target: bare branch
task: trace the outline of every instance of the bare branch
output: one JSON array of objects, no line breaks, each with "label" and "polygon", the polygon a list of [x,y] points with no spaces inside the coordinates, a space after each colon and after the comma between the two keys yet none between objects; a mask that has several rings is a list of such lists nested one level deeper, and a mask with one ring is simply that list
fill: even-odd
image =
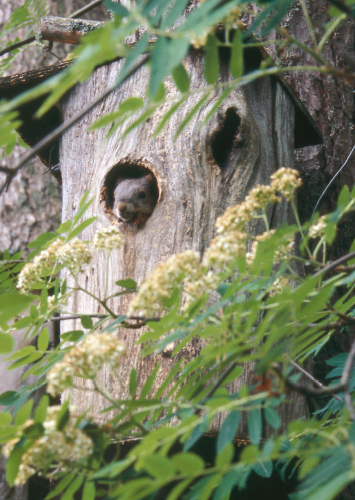
[{"label": "bare branch", "polygon": [[[295,369],[304,375],[316,385],[321,388],[325,388],[325,386],[302,367],[298,364],[292,360],[288,357],[287,356],[288,361],[293,365]],[[336,399],[341,402],[342,401],[340,397],[335,394],[334,397]]]},{"label": "bare branch", "polygon": [[314,273],[314,277],[319,277],[331,271],[336,268],[341,264],[351,259],[355,258],[355,251],[345,255],[328,265],[323,268],[315,274]]},{"label": "bare branch", "polygon": [[[0,51],[0,56],[1,56],[10,52],[25,45],[29,44],[35,41],[35,35],[28,37],[23,40],[10,45],[1,50]],[[103,0],[94,0],[94,1],[82,8],[76,11],[69,16],[69,18],[74,19],[75,19],[86,13],[91,10],[95,7],[103,3]]]}]

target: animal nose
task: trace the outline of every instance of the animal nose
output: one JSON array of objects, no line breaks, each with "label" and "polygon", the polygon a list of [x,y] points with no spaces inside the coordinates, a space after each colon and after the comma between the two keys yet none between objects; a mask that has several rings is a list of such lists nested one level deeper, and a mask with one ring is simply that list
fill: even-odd
[{"label": "animal nose", "polygon": [[121,202],[120,201],[117,205],[118,210],[122,212],[124,212],[127,208],[127,203]]}]

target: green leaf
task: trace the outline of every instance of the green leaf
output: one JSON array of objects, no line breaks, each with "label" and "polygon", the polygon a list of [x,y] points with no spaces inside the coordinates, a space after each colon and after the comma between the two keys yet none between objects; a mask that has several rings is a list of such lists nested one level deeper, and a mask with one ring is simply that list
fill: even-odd
[{"label": "green leaf", "polygon": [[182,64],[179,64],[173,69],[172,74],[174,81],[175,84],[178,89],[181,93],[184,93],[188,91],[190,86],[190,81],[189,76],[185,68]]},{"label": "green leaf", "polygon": [[82,222],[69,233],[67,239],[69,240],[68,241],[80,234],[83,230],[92,224],[97,218],[98,217],[92,217],[87,219]]},{"label": "green leaf", "polygon": [[268,406],[270,407],[265,407],[264,411],[265,417],[267,421],[270,425],[272,427],[275,429],[279,429],[281,425],[281,420],[280,416],[276,410],[272,407]]},{"label": "green leaf", "polygon": [[260,462],[256,464],[253,467],[253,471],[254,469],[255,473],[262,477],[268,478],[271,476],[273,469],[273,465],[272,461],[268,461],[262,462],[260,460]]},{"label": "green leaf", "polygon": [[28,438],[32,440],[35,440],[41,437],[44,433],[44,428],[42,424],[40,423],[35,423],[28,426],[23,429],[23,434]]},{"label": "green leaf", "polygon": [[180,106],[186,99],[184,96],[181,100],[172,105],[168,111],[163,117],[156,128],[153,135],[154,138],[158,136],[158,135],[164,127],[165,125],[173,114],[177,111]]},{"label": "green leaf", "polygon": [[137,288],[137,284],[135,280],[131,279],[123,279],[115,282],[116,285],[128,289],[133,289]]},{"label": "green leaf", "polygon": [[82,484],[84,480],[84,475],[79,475],[81,476],[77,476],[67,489],[65,493],[61,496],[61,500],[73,500],[73,496],[76,491],[78,491]]},{"label": "green leaf", "polygon": [[103,116],[97,120],[89,128],[88,126],[88,131],[97,130],[95,129],[101,128],[110,124],[119,118],[126,114],[130,115],[142,108],[144,105],[144,99],[137,97],[130,97],[124,101],[120,104],[118,110],[115,112],[110,113]]},{"label": "green leaf", "polygon": [[[73,480],[75,476],[76,472],[74,471],[75,472],[71,472],[66,475],[58,482],[54,488],[54,490],[49,493],[45,498],[45,500],[49,500],[55,497],[61,493]],[[83,500],[85,500],[84,497]]]},{"label": "green leaf", "polygon": [[217,455],[221,452],[226,445],[233,441],[236,435],[237,430],[239,426],[241,418],[241,413],[238,411],[231,411],[227,416],[223,423],[218,435],[217,442],[216,441]]},{"label": "green leaf", "polygon": [[56,430],[61,431],[63,431],[69,422],[70,420],[69,403],[69,399],[63,403],[63,404],[58,415],[56,423]]},{"label": "green leaf", "polygon": [[253,409],[255,410],[250,410],[248,416],[248,432],[250,440],[252,444],[257,445],[259,444],[262,436],[262,422],[261,413],[260,409]]},{"label": "green leaf", "polygon": [[208,431],[209,425],[208,427],[208,422],[207,420],[203,420],[200,424],[196,426],[184,443],[183,450],[185,452],[189,450],[199,439],[204,433]]},{"label": "green leaf", "polygon": [[161,25],[161,29],[169,29],[184,12],[189,1],[190,0],[175,0],[174,4],[173,4]]},{"label": "green leaf", "polygon": [[49,232],[45,232],[47,233],[43,233],[40,235],[33,241],[26,246],[29,248],[43,248],[47,245],[46,244],[53,240],[58,238],[58,234],[57,233]]},{"label": "green leaf", "polygon": [[11,353],[14,348],[14,340],[12,336],[13,335],[2,333],[0,331],[0,354],[6,354]]},{"label": "green leaf", "polygon": [[7,406],[12,405],[19,397],[19,396],[18,392],[14,391],[6,391],[1,394],[0,395],[0,405]]},{"label": "green leaf", "polygon": [[337,207],[340,208],[345,208],[346,204],[347,206],[350,200],[350,194],[349,187],[346,185],[344,185],[342,189],[338,198]]},{"label": "green leaf", "polygon": [[12,421],[12,417],[11,413],[7,412],[1,412],[0,415],[0,426],[6,426],[10,425]]},{"label": "green leaf", "polygon": [[36,351],[31,354],[20,359],[19,360],[12,363],[8,369],[11,370],[27,365],[36,361],[41,358],[42,358],[43,354],[43,353]]},{"label": "green leaf", "polygon": [[124,460],[113,462],[103,467],[91,477],[95,480],[107,477],[108,478],[114,478],[118,476],[132,464],[136,457],[129,457]]},{"label": "green leaf", "polygon": [[56,231],[59,234],[64,234],[68,232],[69,232],[72,227],[73,223],[71,220],[68,220],[61,224],[60,225]]},{"label": "green leaf", "polygon": [[94,481],[86,480],[84,486],[82,494],[82,499],[85,500],[95,500],[96,496],[96,490]]},{"label": "green leaf", "polygon": [[81,330],[75,330],[67,332],[66,332],[60,335],[61,340],[67,342],[67,341],[71,342],[75,342],[79,340],[84,334],[85,333]]},{"label": "green leaf", "polygon": [[233,38],[231,51],[230,70],[233,78],[239,78],[243,75],[244,69],[243,49],[242,36],[243,36],[241,30],[238,29],[235,33]]},{"label": "green leaf", "polygon": [[29,399],[17,412],[15,416],[15,425],[19,426],[24,424],[30,417],[32,412],[33,404],[33,399]]},{"label": "green leaf", "polygon": [[0,294],[0,323],[5,322],[14,318],[19,315],[25,309],[29,307],[30,303],[34,301],[33,296],[29,296],[21,294],[16,291],[11,291]]},{"label": "green leaf", "polygon": [[232,442],[229,442],[224,446],[218,454],[216,458],[216,467],[221,468],[223,468],[227,466],[232,462],[234,455],[234,446]]},{"label": "green leaf", "polygon": [[132,398],[134,398],[136,394],[138,380],[137,382],[137,373],[135,368],[132,368],[130,375],[129,386],[129,393]]},{"label": "green leaf", "polygon": [[216,83],[219,75],[219,61],[218,46],[218,42],[217,38],[213,35],[209,34],[207,38],[205,58],[205,67],[204,65],[205,77],[207,83],[211,85]]},{"label": "green leaf", "polygon": [[177,453],[172,457],[171,461],[175,469],[187,476],[191,475],[195,475],[198,471],[202,471],[205,465],[203,460],[197,455],[193,453],[189,452],[185,452],[183,453]]},{"label": "green leaf", "polygon": [[131,125],[129,125],[122,135],[122,138],[126,137],[129,133],[145,121],[153,114],[156,109],[156,105],[154,105],[149,107],[142,113],[138,119],[134,121]]},{"label": "green leaf", "polygon": [[166,76],[177,66],[181,64],[181,62],[188,52],[190,41],[188,36],[176,39],[168,39],[161,36],[155,43],[151,52],[151,67],[150,78],[148,88],[148,93],[155,102],[156,100],[159,87],[163,82]]},{"label": "green leaf", "polygon": [[149,395],[155,382],[158,371],[159,371],[160,366],[159,364],[154,367],[154,368],[152,372],[147,379],[147,380],[144,385],[139,396],[141,400],[146,399]]},{"label": "green leaf", "polygon": [[49,341],[49,332],[48,327],[45,327],[38,336],[37,345],[39,351],[45,351],[48,349]]},{"label": "green leaf", "polygon": [[49,406],[50,400],[49,401],[49,397],[46,393],[46,395],[43,395],[40,401],[35,409],[34,416],[34,421],[37,423],[43,423],[45,420],[47,414],[47,410]]},{"label": "green leaf", "polygon": [[6,479],[10,487],[12,487],[17,476],[22,457],[25,450],[18,442],[11,452],[6,465]]},{"label": "green leaf", "polygon": [[168,478],[173,476],[175,472],[175,469],[173,465],[173,461],[170,461],[168,457],[160,455],[150,455],[150,456],[139,459],[136,466],[136,470],[144,470],[154,478]]},{"label": "green leaf", "polygon": [[82,326],[86,329],[91,329],[93,326],[93,322],[91,317],[86,315],[82,315],[80,319],[81,319],[81,322]]},{"label": "green leaf", "polygon": [[122,18],[129,16],[130,13],[128,9],[119,3],[110,0],[106,0],[103,2],[106,9],[110,10],[116,15]]}]

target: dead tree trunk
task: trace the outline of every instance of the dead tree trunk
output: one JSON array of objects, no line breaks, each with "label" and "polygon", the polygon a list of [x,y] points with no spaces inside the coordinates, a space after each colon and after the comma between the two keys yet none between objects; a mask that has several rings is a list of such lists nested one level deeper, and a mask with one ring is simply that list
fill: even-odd
[{"label": "dead tree trunk", "polygon": [[[65,133],[62,139],[60,152],[63,188],[63,221],[72,217],[85,190],[89,188],[95,199],[86,217],[98,216],[97,221],[84,232],[83,239],[91,239],[96,230],[110,224],[109,207],[103,196],[110,191],[115,176],[128,176],[136,170],[149,170],[155,175],[159,190],[159,200],[153,213],[143,227],[136,229],[120,225],[126,239],[125,248],[111,255],[111,274],[108,278],[108,295],[117,292],[115,280],[133,277],[140,285],[157,264],[173,254],[192,248],[202,253],[214,235],[214,221],[229,206],[241,202],[250,189],[259,184],[267,184],[272,173],[280,167],[292,167],[294,163],[294,103],[277,81],[264,78],[232,92],[213,119],[200,130],[200,123],[217,100],[217,93],[210,97],[178,138],[174,140],[176,129],[201,96],[190,97],[167,124],[162,135],[153,140],[153,133],[168,105],[155,112],[150,119],[125,138],[121,140],[122,128],[118,128],[109,139],[105,140],[106,128],[88,134],[87,127],[103,114],[116,110],[120,102],[131,96],[143,97],[149,74],[144,67],[74,127]],[[117,334],[127,343],[128,352],[120,368],[121,387],[105,367],[99,375],[100,381],[118,398],[126,398],[128,394],[129,371],[135,366],[141,387],[156,362],[162,364],[155,383],[160,383],[174,365],[174,359],[167,359],[159,355],[146,358],[140,358],[141,347],[134,344],[142,332],[120,329]],[[84,107],[116,79],[121,63],[115,62],[96,70],[89,80],[72,91],[64,104],[64,121]],[[103,294],[105,279],[105,258],[99,254],[80,277],[80,285],[96,295]],[[103,422],[109,415],[99,413],[106,405],[96,393],[74,390],[72,400],[79,412],[93,405],[96,420]],[[198,53],[193,53],[184,61],[194,90],[205,86],[202,59]],[[90,297],[80,293],[72,298],[68,310],[84,314],[103,312]],[[305,401],[295,394],[294,403],[284,408],[283,425],[307,413]],[[293,219],[287,205],[279,205],[270,210],[269,216],[272,227]],[[245,366],[244,374],[229,386],[234,393],[243,384],[252,382],[253,366]],[[109,306],[117,313],[125,314],[128,298],[114,298]],[[81,328],[78,320],[62,323],[62,332]],[[178,92],[169,81],[165,87],[170,98]],[[199,354],[195,345],[187,357]],[[238,433],[246,435],[246,420]],[[228,79],[229,75],[226,69],[221,79]],[[90,382],[78,381],[86,387]]]}]

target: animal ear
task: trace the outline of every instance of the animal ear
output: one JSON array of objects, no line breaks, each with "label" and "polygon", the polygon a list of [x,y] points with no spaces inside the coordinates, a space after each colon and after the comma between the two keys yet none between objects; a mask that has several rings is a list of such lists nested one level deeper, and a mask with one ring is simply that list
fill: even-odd
[{"label": "animal ear", "polygon": [[146,180],[149,181],[153,181],[154,179],[154,177],[152,173],[151,172],[145,176]]},{"label": "animal ear", "polygon": [[117,177],[115,180],[114,186],[115,188],[117,187],[119,183],[120,183],[125,179],[122,177]]}]

